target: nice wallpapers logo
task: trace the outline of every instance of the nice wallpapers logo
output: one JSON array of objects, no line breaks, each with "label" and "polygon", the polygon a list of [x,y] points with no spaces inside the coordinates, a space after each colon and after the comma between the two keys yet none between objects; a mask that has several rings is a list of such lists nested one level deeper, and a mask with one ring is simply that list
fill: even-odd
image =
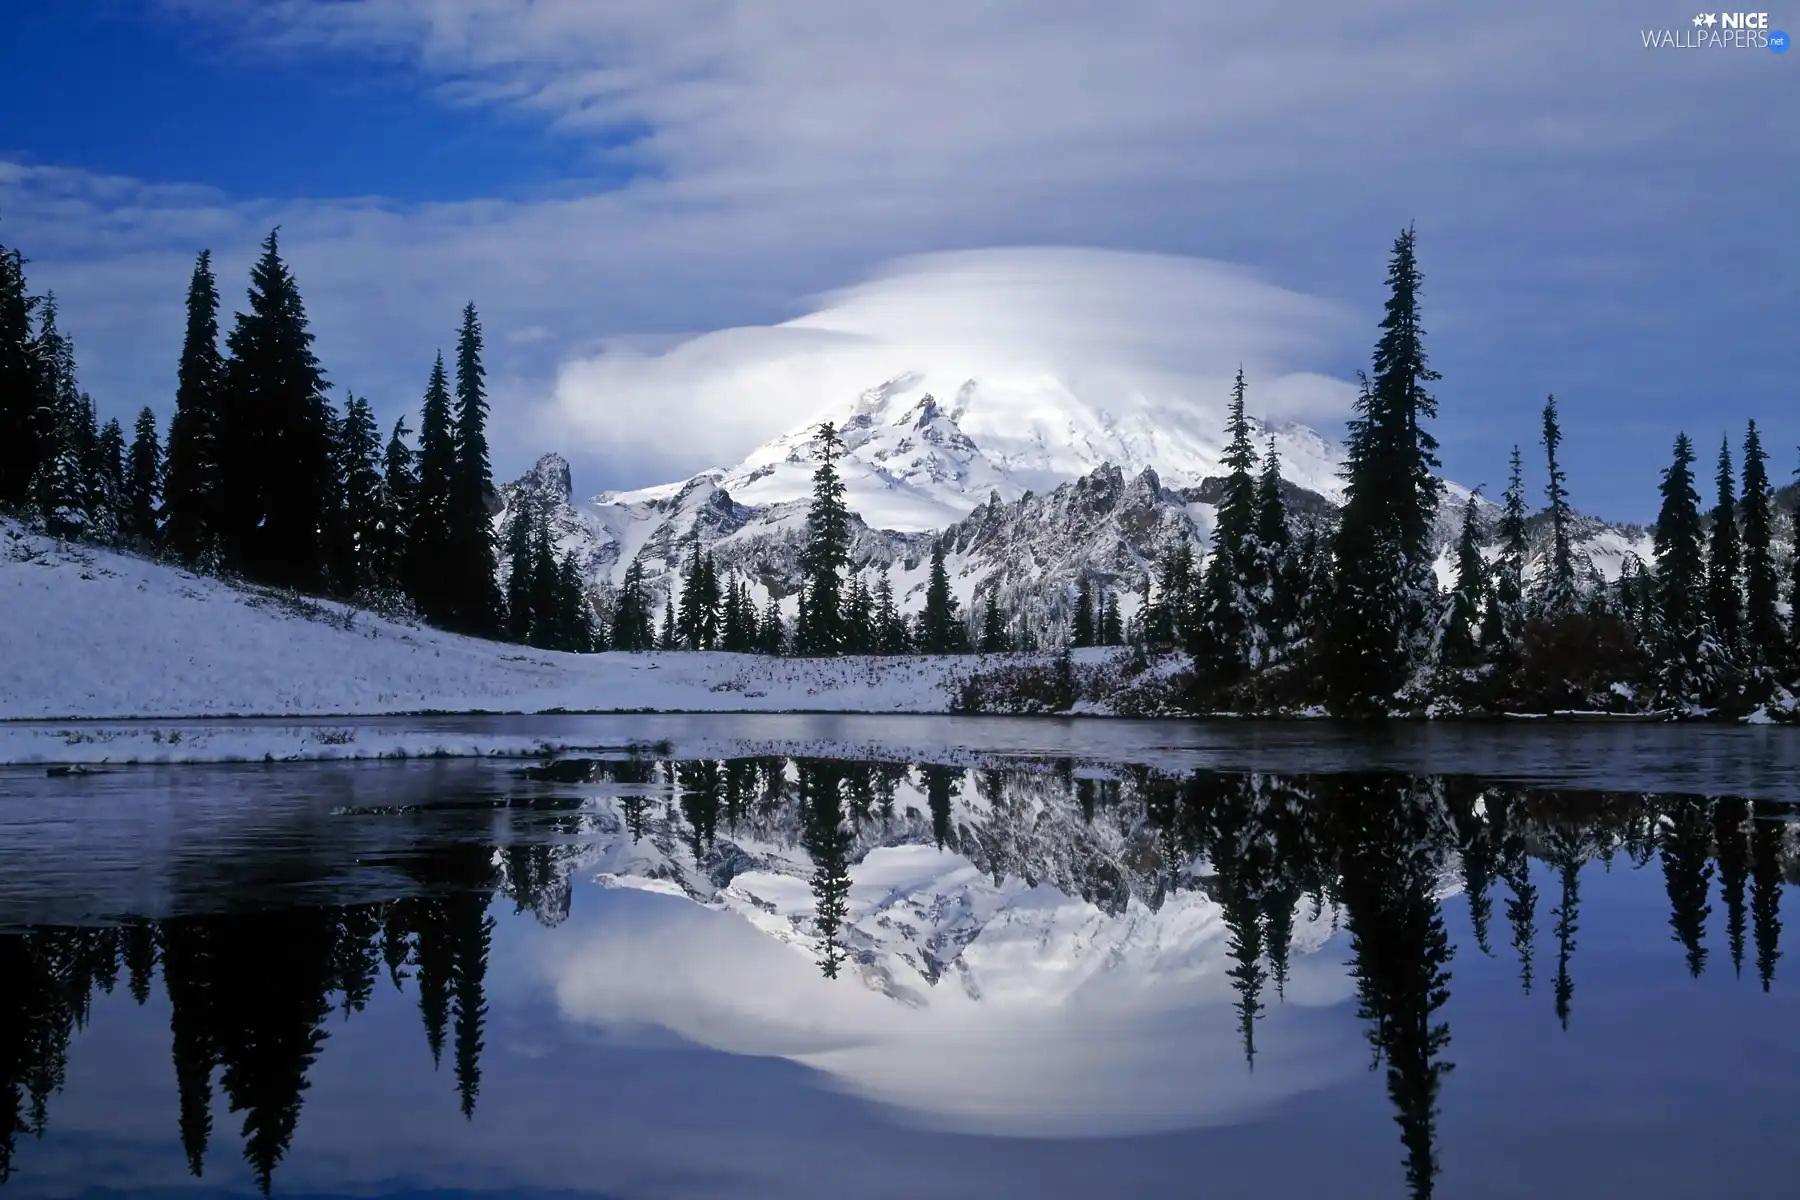
[{"label": "nice wallpapers logo", "polygon": [[1695,49],[1765,49],[1775,53],[1786,53],[1790,44],[1789,35],[1783,31],[1770,28],[1769,14],[1758,12],[1695,13],[1688,25],[1673,28],[1641,30],[1644,48]]}]

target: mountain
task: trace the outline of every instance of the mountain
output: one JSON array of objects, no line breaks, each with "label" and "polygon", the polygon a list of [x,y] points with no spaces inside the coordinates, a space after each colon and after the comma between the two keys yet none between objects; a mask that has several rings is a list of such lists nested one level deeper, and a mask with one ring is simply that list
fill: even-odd
[{"label": "mountain", "polygon": [[[922,606],[931,541],[941,535],[954,590],[968,613],[990,593],[1041,629],[1063,621],[1080,576],[1118,593],[1125,614],[1135,611],[1149,587],[1154,562],[1179,538],[1205,548],[1224,471],[1224,407],[1143,405],[1121,416],[1081,399],[1071,387],[959,381],[947,402],[926,389],[924,375],[898,376],[868,390],[833,416],[846,446],[840,469],[853,519],[853,570],[890,570],[897,598],[909,610]],[[759,599],[789,600],[798,588],[816,422],[758,446],[733,468],[707,470],[685,481],[575,500],[567,461],[552,453],[502,490],[501,528],[524,493],[549,510],[559,550],[572,551],[602,593],[620,581],[629,562],[640,555],[659,604],[696,543],[712,552],[721,571],[741,574]],[[1342,501],[1343,446],[1304,425],[1256,421],[1256,444],[1278,453],[1288,507],[1297,524],[1332,522]],[[1614,578],[1626,552],[1648,555],[1643,530],[1584,520],[1582,539],[1600,573]],[[1444,578],[1467,489],[1450,483],[1438,521]],[[1490,525],[1498,509],[1485,499],[1479,502]]]}]

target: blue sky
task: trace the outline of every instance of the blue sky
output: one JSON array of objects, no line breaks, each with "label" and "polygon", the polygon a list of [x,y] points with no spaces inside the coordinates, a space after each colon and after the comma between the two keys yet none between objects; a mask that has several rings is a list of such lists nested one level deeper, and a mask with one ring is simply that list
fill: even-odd
[{"label": "blue sky", "polygon": [[[1000,246],[1070,245],[1219,259],[1339,308],[1350,322],[1297,367],[1350,378],[1372,344],[1387,244],[1409,220],[1420,228],[1447,475],[1498,490],[1512,441],[1532,442],[1544,392],[1562,400],[1576,503],[1609,516],[1652,516],[1656,473],[1678,428],[1708,447],[1755,415],[1770,436],[1778,479],[1796,467],[1800,420],[1790,366],[1800,304],[1792,197],[1800,193],[1800,58],[1757,49],[1645,50],[1642,29],[1686,26],[1693,14],[1663,0],[1456,6],[1401,0],[1346,6],[1299,0],[1280,9],[1144,0],[1101,7],[1073,0],[925,7],[821,0],[537,0],[97,0],[17,6],[0,47],[0,239],[27,252],[34,286],[56,288],[80,352],[83,382],[109,414],[170,404],[185,275],[198,248],[213,249],[229,308],[260,235],[279,222],[337,389],[370,395],[388,420],[415,402],[432,355],[472,297],[489,325],[499,474],[515,473],[546,448],[570,454],[583,490],[661,482],[731,455],[700,436],[720,414],[621,392],[575,400],[618,417],[615,439],[558,422],[566,367],[630,346],[642,353],[695,333],[796,318],[905,255]],[[770,410],[771,435],[793,414]]]}]

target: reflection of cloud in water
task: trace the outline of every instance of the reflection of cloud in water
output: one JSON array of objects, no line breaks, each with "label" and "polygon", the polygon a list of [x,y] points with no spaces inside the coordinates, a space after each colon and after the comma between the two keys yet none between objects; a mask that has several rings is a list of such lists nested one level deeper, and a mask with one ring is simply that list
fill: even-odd
[{"label": "reflection of cloud in water", "polygon": [[[826,981],[790,915],[810,901],[803,881],[763,872],[739,876],[720,898],[722,912],[675,895],[631,907],[635,920],[606,922],[544,948],[560,1009],[571,1019],[607,1027],[654,1026],[727,1053],[781,1056],[825,1072],[847,1090],[896,1107],[925,1125],[1026,1136],[1112,1135],[1234,1122],[1273,1102],[1356,1073],[1366,1066],[1366,1050],[1347,1005],[1352,986],[1336,958],[1313,953],[1330,937],[1329,917],[1309,924],[1300,913],[1285,1002],[1267,990],[1254,1071],[1247,1069],[1228,971],[1227,934],[1218,905],[1199,892],[1176,892],[1155,912],[1136,901],[1118,918],[1051,888],[985,876],[959,856],[915,846],[873,851],[854,871],[849,940],[861,953],[861,972]],[[974,920],[977,930],[934,986],[918,970],[921,913],[945,923]],[[664,891],[649,880],[612,881]]]}]

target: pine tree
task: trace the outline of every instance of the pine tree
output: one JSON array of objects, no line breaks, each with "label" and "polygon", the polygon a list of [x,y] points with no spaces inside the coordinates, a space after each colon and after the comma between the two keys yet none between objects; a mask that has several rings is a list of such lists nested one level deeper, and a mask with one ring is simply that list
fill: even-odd
[{"label": "pine tree", "polygon": [[1102,601],[1099,622],[1099,644],[1106,646],[1118,646],[1124,643],[1124,630],[1116,591],[1106,590]]},{"label": "pine tree", "polygon": [[909,647],[906,623],[895,602],[888,568],[884,566],[878,575],[874,598],[874,619],[877,635],[877,652],[885,655],[904,654]]},{"label": "pine tree", "polygon": [[417,504],[419,484],[415,468],[415,454],[405,440],[409,432],[402,416],[396,422],[385,450],[383,469],[383,500],[382,533],[378,557],[378,576],[384,589],[404,589],[407,576],[410,536]]},{"label": "pine tree", "polygon": [[998,604],[997,588],[988,593],[983,610],[982,629],[979,645],[980,652],[985,654],[1002,653],[1010,648],[1010,638],[1008,638]]},{"label": "pine tree", "polygon": [[1740,586],[1741,560],[1736,511],[1736,489],[1728,440],[1722,440],[1717,467],[1717,502],[1711,514],[1711,537],[1707,559],[1706,604],[1708,621],[1718,642],[1729,651],[1737,650],[1741,642],[1743,602]]},{"label": "pine tree", "polygon": [[44,296],[33,354],[39,373],[37,385],[43,431],[36,470],[31,485],[31,506],[49,534],[61,538],[80,536],[89,531],[89,482],[92,452],[86,430],[92,419],[91,409],[76,389],[74,347],[57,323],[58,312],[54,294]]},{"label": "pine tree", "polygon": [[1261,591],[1253,598],[1255,619],[1268,643],[1270,653],[1279,653],[1291,636],[1296,610],[1289,559],[1292,539],[1281,489],[1279,462],[1275,441],[1271,435],[1263,460],[1262,472],[1257,485],[1257,512],[1253,543],[1261,559],[1253,575]]},{"label": "pine tree", "polygon": [[1772,549],[1774,522],[1772,492],[1766,469],[1767,456],[1762,447],[1754,419],[1748,425],[1744,444],[1740,504],[1742,515],[1742,546],[1745,587],[1744,648],[1747,661],[1753,666],[1766,668],[1780,663],[1784,633],[1778,609],[1779,585]]},{"label": "pine tree", "polygon": [[1540,605],[1550,615],[1562,615],[1572,611],[1577,603],[1576,579],[1565,474],[1557,458],[1557,451],[1562,441],[1555,395],[1549,395],[1542,416],[1542,443],[1546,451],[1548,478],[1546,489],[1547,508],[1552,532],[1550,556],[1546,571],[1540,584]]},{"label": "pine tree", "polygon": [[144,406],[136,418],[132,443],[128,451],[122,529],[125,536],[138,546],[148,548],[159,543],[159,503],[162,487],[162,454],[155,415],[152,409]]},{"label": "pine tree", "polygon": [[1454,667],[1473,666],[1479,659],[1477,637],[1482,605],[1487,592],[1487,568],[1480,549],[1480,532],[1477,519],[1478,493],[1472,493],[1465,505],[1455,564],[1456,577],[1441,652],[1442,662]]},{"label": "pine tree", "polygon": [[661,632],[656,648],[665,651],[672,651],[679,648],[679,636],[673,599],[671,594],[665,598],[665,606]]},{"label": "pine tree", "polygon": [[958,613],[959,603],[951,592],[942,540],[933,540],[925,601],[919,620],[918,650],[927,654],[955,653],[961,650],[963,629]]},{"label": "pine tree", "polygon": [[862,576],[858,575],[851,580],[844,599],[843,618],[844,652],[863,656],[875,651],[875,635],[873,598]]},{"label": "pine tree", "polygon": [[1193,572],[1193,555],[1191,545],[1184,539],[1166,550],[1159,565],[1155,599],[1146,618],[1145,637],[1152,645],[1169,646],[1185,644],[1187,637],[1185,618],[1190,609]]},{"label": "pine tree", "polygon": [[482,360],[482,331],[474,304],[469,302],[463,310],[457,348],[453,442],[454,457],[449,490],[446,541],[452,574],[446,611],[453,628],[480,637],[498,631],[501,603],[495,580],[495,543],[488,505],[492,484],[486,428],[488,409]]},{"label": "pine tree", "polygon": [[450,563],[451,498],[456,462],[448,383],[441,352],[434,361],[423,402],[418,459],[418,491],[408,535],[409,555],[407,577],[409,591],[421,615],[436,625],[451,620],[453,597],[447,581],[454,575]]},{"label": "pine tree", "polygon": [[[514,505],[506,525],[505,554],[508,569],[505,597],[507,617],[505,635],[512,641],[524,643],[530,639],[533,623],[532,601],[534,516],[528,492],[521,488],[514,495]],[[641,590],[641,569],[635,559],[631,567],[640,571],[637,585]],[[634,581],[628,569],[627,584],[628,590]],[[629,620],[621,614],[620,621]]]},{"label": "pine tree", "polygon": [[[91,462],[88,466],[88,515],[92,535],[106,542],[116,542],[121,538],[126,518],[126,444],[120,423],[114,417],[101,428],[93,446]],[[88,415],[83,426],[92,427],[94,403],[84,395],[84,407]]]},{"label": "pine tree", "polygon": [[1657,565],[1658,651],[1663,663],[1662,702],[1688,705],[1697,699],[1706,572],[1702,546],[1704,534],[1692,472],[1694,455],[1691,442],[1684,432],[1676,439],[1673,462],[1664,472],[1660,490],[1662,501],[1653,536]]},{"label": "pine tree", "polygon": [[1212,552],[1207,561],[1200,584],[1198,620],[1191,642],[1197,674],[1212,688],[1227,688],[1257,664],[1260,642],[1252,598],[1260,589],[1261,560],[1254,538],[1258,504],[1257,455],[1250,438],[1251,426],[1245,411],[1246,378],[1239,367],[1228,408],[1227,431],[1230,438],[1220,463],[1228,469],[1212,535]]},{"label": "pine tree", "polygon": [[329,406],[324,393],[328,385],[317,361],[297,284],[279,253],[277,232],[272,230],[252,271],[248,313],[238,313],[227,343],[231,356],[225,368],[220,408],[223,443],[222,493],[226,504],[224,547],[230,564],[260,582],[311,590],[324,586],[327,566],[325,537],[332,477]]},{"label": "pine tree", "polygon": [[621,651],[640,652],[654,648],[650,602],[644,582],[641,558],[634,557],[628,565],[616,600],[610,641],[613,648]]},{"label": "pine tree", "polygon": [[1524,569],[1529,551],[1527,536],[1520,448],[1516,445],[1512,449],[1508,487],[1504,491],[1502,512],[1498,525],[1499,553],[1491,571],[1491,589],[1480,638],[1484,650],[1490,657],[1504,659],[1509,655],[1517,639],[1521,625]]},{"label": "pine tree", "polygon": [[841,652],[843,637],[841,591],[843,570],[847,567],[849,550],[849,516],[845,501],[845,488],[834,465],[845,449],[833,424],[825,421],[816,431],[814,452],[819,464],[813,476],[813,496],[807,522],[807,541],[801,557],[806,601],[804,642],[796,649],[803,654],[830,655]]},{"label": "pine tree", "polygon": [[772,656],[782,656],[787,645],[787,637],[778,601],[772,594],[761,620],[758,638],[760,652]]},{"label": "pine tree", "polygon": [[1093,598],[1089,578],[1084,574],[1078,578],[1071,626],[1070,645],[1074,648],[1085,648],[1095,645],[1095,616]]},{"label": "pine tree", "polygon": [[379,431],[367,399],[348,395],[339,437],[340,473],[343,483],[343,506],[351,569],[345,588],[352,595],[370,593],[380,586],[385,570],[386,497]]},{"label": "pine tree", "polygon": [[1414,230],[1408,228],[1396,241],[1388,270],[1389,297],[1373,362],[1373,379],[1364,379],[1347,445],[1346,501],[1337,537],[1331,654],[1326,685],[1333,709],[1344,714],[1379,714],[1387,709],[1421,653],[1421,633],[1431,619],[1436,600],[1429,541],[1441,485],[1435,476],[1437,443],[1422,422],[1437,415],[1437,402],[1425,386],[1440,376],[1427,365],[1419,308],[1421,276],[1416,262]]},{"label": "pine tree", "polygon": [[556,648],[559,580],[557,560],[550,534],[548,514],[541,506],[533,510],[532,546],[529,603],[531,611],[531,628],[529,644],[541,648]]},{"label": "pine tree", "polygon": [[187,295],[187,325],[179,364],[175,410],[170,423],[164,493],[165,535],[170,548],[185,562],[196,563],[216,549],[223,532],[223,452],[220,406],[225,367],[218,346],[218,294],[208,251],[202,251],[197,259]]},{"label": "pine tree", "polygon": [[32,331],[32,318],[39,301],[28,295],[23,256],[17,251],[0,244],[0,510],[22,511],[30,507],[33,480],[37,476],[43,452],[44,420],[41,378]]},{"label": "pine tree", "polygon": [[556,620],[558,649],[575,653],[590,653],[594,648],[594,630],[580,570],[572,551],[565,553],[557,567],[557,605]]}]

